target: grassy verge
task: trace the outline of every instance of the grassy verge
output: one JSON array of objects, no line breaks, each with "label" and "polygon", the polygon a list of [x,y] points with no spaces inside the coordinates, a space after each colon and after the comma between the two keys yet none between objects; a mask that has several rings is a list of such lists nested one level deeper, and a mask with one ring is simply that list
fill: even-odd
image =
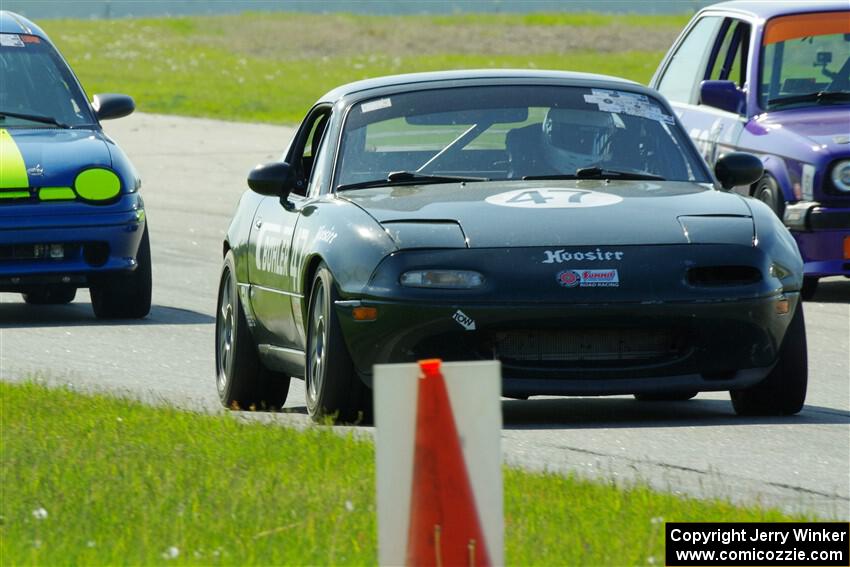
[{"label": "grassy verge", "polygon": [[467,14],[452,16],[415,16],[393,17],[278,13],[248,14],[230,16],[116,20],[108,21],[57,20],[40,22],[72,65],[88,92],[125,92],[134,96],[141,111],[255,121],[297,123],[316,99],[332,87],[350,81],[387,74],[447,69],[520,67],[588,71],[623,76],[646,84],[667,47],[687,20],[687,16],[653,16],[585,14]]},{"label": "grassy verge", "polygon": [[[227,416],[203,415],[27,384],[17,385],[0,382],[2,449],[0,457],[0,556],[5,564],[146,564],[171,562],[193,564],[373,564],[377,558],[373,444],[315,427],[301,433],[281,426],[242,422]],[[505,469],[505,520],[506,560],[513,565],[663,563],[663,521],[779,521],[791,519],[775,511],[735,507],[727,503],[685,499],[639,487],[626,490],[567,477]]]}]

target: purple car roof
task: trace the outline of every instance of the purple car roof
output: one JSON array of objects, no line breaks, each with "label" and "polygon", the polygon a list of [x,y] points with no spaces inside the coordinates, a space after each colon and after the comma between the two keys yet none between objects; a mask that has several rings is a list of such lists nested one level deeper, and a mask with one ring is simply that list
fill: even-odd
[{"label": "purple car roof", "polygon": [[713,10],[734,11],[765,19],[769,19],[777,16],[804,13],[831,11],[850,11],[850,4],[846,1],[819,1],[785,2],[780,1],[770,2],[747,0],[734,0],[716,4],[703,8],[700,12]]}]

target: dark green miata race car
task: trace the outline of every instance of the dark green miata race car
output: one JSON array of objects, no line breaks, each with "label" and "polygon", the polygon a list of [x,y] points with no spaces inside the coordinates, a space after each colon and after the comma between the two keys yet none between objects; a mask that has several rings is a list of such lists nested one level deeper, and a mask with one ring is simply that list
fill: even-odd
[{"label": "dark green miata race car", "polygon": [[806,340],[801,301],[802,261],[791,235],[765,204],[725,190],[760,178],[761,162],[749,154],[730,154],[717,161],[714,178],[665,101],[653,90],[616,78],[559,72],[494,70],[433,73],[388,77],[344,85],[324,95],[308,113],[281,161],[253,169],[224,243],[216,328],[217,386],[224,406],[274,408],[284,404],[291,376],[306,379],[306,407],[313,418],[350,422],[369,416],[373,364],[440,357],[446,360],[501,360],[504,396],[634,394],[640,399],[687,399],[702,391],[728,390],[737,413],[793,414],[802,409],[807,385]]}]

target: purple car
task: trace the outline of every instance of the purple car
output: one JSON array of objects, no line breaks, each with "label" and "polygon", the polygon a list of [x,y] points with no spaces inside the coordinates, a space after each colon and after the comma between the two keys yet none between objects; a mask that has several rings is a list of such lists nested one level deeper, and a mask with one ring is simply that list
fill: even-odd
[{"label": "purple car", "polygon": [[819,277],[834,275],[850,276],[850,4],[846,2],[779,2],[731,1],[707,7],[696,14],[665,57],[650,84],[666,96],[707,162],[713,165],[722,154],[739,149],[761,157],[766,173],[754,185],[734,188],[766,202],[792,231],[805,262],[804,299],[813,297]]}]

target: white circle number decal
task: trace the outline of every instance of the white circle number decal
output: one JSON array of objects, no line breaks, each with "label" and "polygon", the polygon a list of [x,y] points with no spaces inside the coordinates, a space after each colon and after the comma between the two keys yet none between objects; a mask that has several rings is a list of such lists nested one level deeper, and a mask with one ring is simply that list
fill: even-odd
[{"label": "white circle number decal", "polygon": [[494,205],[524,208],[579,208],[605,206],[619,203],[623,200],[621,196],[587,190],[558,188],[538,188],[534,189],[522,189],[493,195],[486,198],[486,202]]}]

